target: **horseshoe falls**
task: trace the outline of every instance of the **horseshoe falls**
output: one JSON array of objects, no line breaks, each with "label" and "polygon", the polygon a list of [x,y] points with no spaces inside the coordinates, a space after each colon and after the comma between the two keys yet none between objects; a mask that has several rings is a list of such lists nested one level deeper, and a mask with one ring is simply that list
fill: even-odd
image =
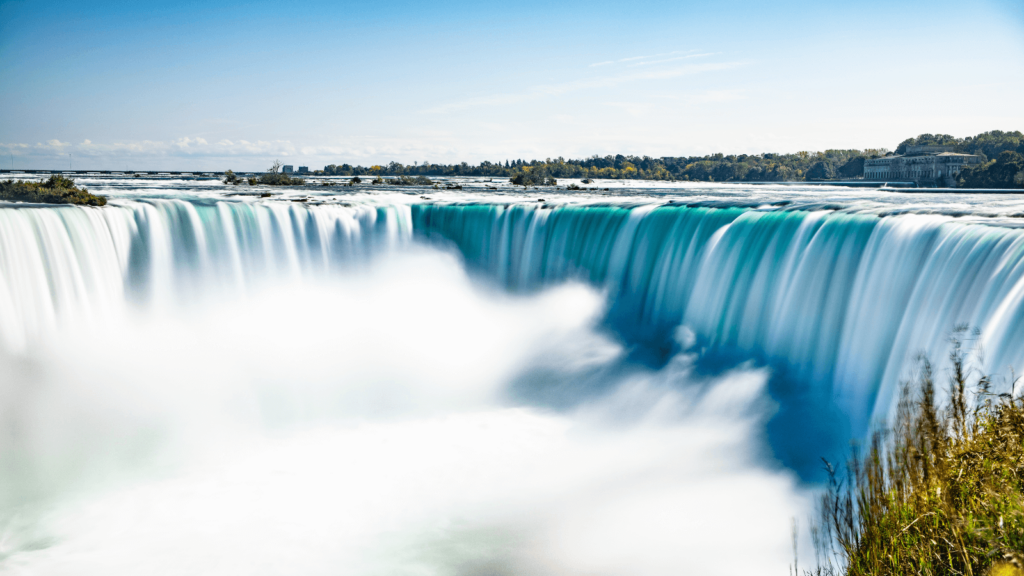
[{"label": "horseshoe falls", "polygon": [[954,326],[976,327],[985,371],[1006,376],[1023,366],[1024,239],[1014,220],[1017,205],[857,191],[719,188],[627,191],[605,196],[489,196],[467,184],[466,192],[380,190],[356,195],[306,189],[302,198],[237,198],[175,183],[110,185],[111,204],[101,208],[0,205],[0,521],[0,574],[554,574],[735,574],[785,569],[792,560],[791,519],[812,515],[819,457],[841,460],[849,444],[890,415],[898,389],[925,353],[941,371]]}]

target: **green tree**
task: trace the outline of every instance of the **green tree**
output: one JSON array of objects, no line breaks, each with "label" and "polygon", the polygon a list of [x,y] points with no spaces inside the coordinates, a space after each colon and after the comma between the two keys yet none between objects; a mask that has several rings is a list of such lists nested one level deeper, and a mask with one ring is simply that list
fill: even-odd
[{"label": "green tree", "polygon": [[1014,151],[1004,150],[995,160],[976,166],[967,168],[960,173],[957,186],[964,188],[1009,189],[1022,187],[1022,181],[1024,181],[1024,155]]},{"label": "green tree", "polygon": [[859,155],[852,158],[838,168],[838,175],[843,178],[858,178],[863,176],[866,157],[862,155]]}]

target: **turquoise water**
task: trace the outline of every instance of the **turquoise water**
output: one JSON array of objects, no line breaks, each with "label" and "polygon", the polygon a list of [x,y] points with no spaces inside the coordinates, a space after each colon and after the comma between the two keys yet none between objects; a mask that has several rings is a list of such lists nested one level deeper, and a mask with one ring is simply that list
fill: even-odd
[{"label": "turquoise water", "polygon": [[611,322],[632,338],[658,347],[679,324],[693,329],[705,347],[739,350],[786,365],[798,378],[825,386],[855,402],[853,417],[863,424],[875,409],[873,399],[884,382],[901,374],[907,354],[942,342],[955,324],[967,323],[981,330],[993,367],[1013,364],[1019,345],[1001,342],[1019,322],[1022,234],[1015,229],[958,222],[955,218],[916,214],[886,218],[843,211],[649,206],[628,209],[613,206],[548,208],[528,205],[413,205],[414,231],[423,237],[451,241],[470,264],[515,291],[575,279],[601,285],[609,291]]},{"label": "turquoise water", "polygon": [[608,302],[605,324],[633,349],[637,360],[656,365],[680,349],[675,335],[680,326],[692,331],[709,367],[720,361],[750,359],[773,366],[786,385],[835,402],[855,435],[888,414],[897,382],[908,375],[915,355],[923,352],[941,360],[950,330],[961,323],[979,329],[990,371],[1024,365],[1021,342],[1022,234],[1016,228],[941,213],[935,206],[890,216],[877,198],[867,207],[863,198],[823,208],[802,198],[769,204],[720,199],[689,203],[640,201],[631,197],[568,202],[505,199],[500,203],[368,195],[309,203],[181,197],[160,188],[163,198],[124,199],[107,208],[4,208],[0,212],[0,313],[6,347],[24,350],[34,333],[58,322],[60,315],[96,315],[121,300],[178,300],[213,289],[241,291],[263,279],[339,273],[379,252],[422,241],[456,250],[472,270],[514,292],[525,293],[568,281],[582,281],[606,291]]}]

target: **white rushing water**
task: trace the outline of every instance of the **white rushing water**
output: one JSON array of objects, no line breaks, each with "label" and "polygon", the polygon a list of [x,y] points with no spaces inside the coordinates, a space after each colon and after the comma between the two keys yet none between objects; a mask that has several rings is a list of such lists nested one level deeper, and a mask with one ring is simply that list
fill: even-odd
[{"label": "white rushing water", "polygon": [[897,196],[886,192],[722,187],[619,190],[600,196],[497,196],[468,186],[463,192],[300,190],[311,202],[220,197],[218,187],[114,180],[90,185],[115,197],[107,208],[0,206],[0,409],[6,425],[0,439],[1,571],[13,574],[640,574],[784,572],[791,559],[790,520],[810,515],[809,490],[797,481],[822,457],[889,411],[894,390],[919,351],[942,359],[951,327],[964,322],[979,329],[989,371],[1021,365],[1022,234],[1014,226],[1018,200]]}]

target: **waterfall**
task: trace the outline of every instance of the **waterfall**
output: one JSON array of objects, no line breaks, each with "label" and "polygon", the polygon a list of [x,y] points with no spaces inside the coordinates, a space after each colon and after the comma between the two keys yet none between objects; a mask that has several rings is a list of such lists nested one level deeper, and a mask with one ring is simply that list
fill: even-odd
[{"label": "waterfall", "polygon": [[411,220],[408,206],[359,206],[327,205],[308,208],[297,203],[158,200],[122,201],[102,209],[73,206],[49,207],[12,207],[0,209],[0,348],[15,353],[24,352],[33,340],[69,321],[101,322],[106,315],[115,314],[128,302],[164,303],[191,299],[211,290],[245,291],[250,284],[269,277],[286,278],[329,272],[351,261],[370,256],[374,250],[399,244],[411,237]]},{"label": "waterfall", "polygon": [[311,205],[279,202],[155,199],[117,201],[109,207],[6,207],[0,210],[0,347],[15,354],[27,350],[33,340],[67,322],[98,322],[131,303],[188,300],[211,290],[242,291],[264,279],[329,273],[372,256],[375,250],[401,245],[415,237],[454,246],[469,266],[514,291],[528,291],[570,280],[581,280],[608,291],[607,323],[627,342],[666,355],[677,346],[672,336],[680,325],[696,334],[698,346],[709,353],[757,359],[836,399],[856,431],[887,415],[897,386],[917,352],[944,358],[948,333],[958,323],[979,328],[988,371],[1024,366],[1024,234],[1016,229],[965,222],[951,216],[906,214],[886,217],[849,210],[800,210],[771,207],[620,204],[565,206],[518,204]]},{"label": "waterfall", "polygon": [[1024,366],[1022,291],[1024,287],[1024,234],[1016,229],[962,222],[948,216],[906,214],[887,217],[841,210],[803,210],[717,206],[625,206],[463,205],[437,204],[413,206],[414,230],[424,237],[454,244],[469,264],[514,290],[528,290],[573,278],[603,286],[610,293],[609,323],[630,341],[663,348],[672,345],[671,332],[680,325],[690,328],[706,351],[758,358],[786,372],[788,377],[835,398],[856,433],[889,414],[898,385],[920,352],[940,362],[948,352],[947,339],[955,325],[966,324],[980,330],[986,369],[1002,373]]}]

